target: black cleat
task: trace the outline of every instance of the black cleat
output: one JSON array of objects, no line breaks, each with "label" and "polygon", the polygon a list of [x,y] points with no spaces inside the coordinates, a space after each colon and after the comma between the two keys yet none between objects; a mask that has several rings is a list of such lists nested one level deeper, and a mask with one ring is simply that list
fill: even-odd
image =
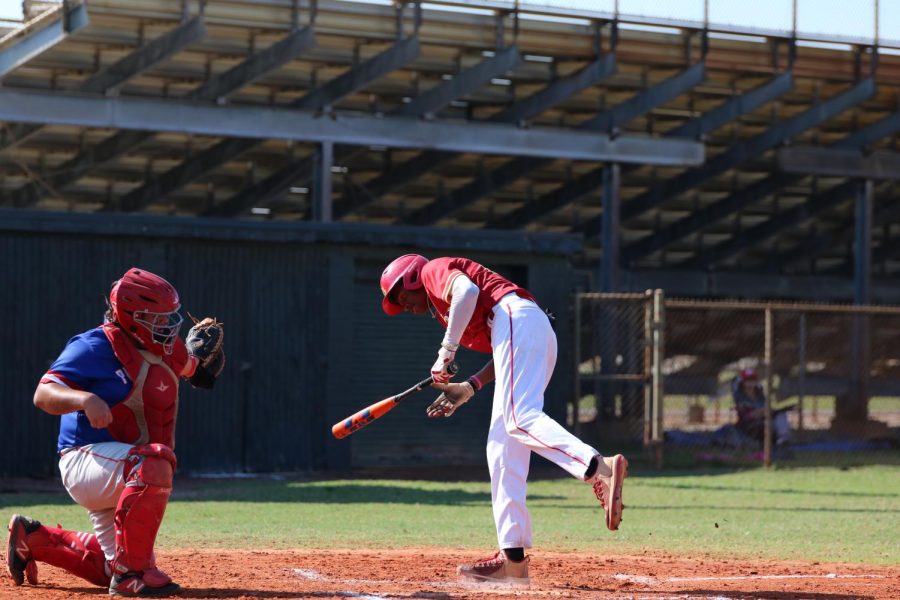
[{"label": "black cleat", "polygon": [[148,581],[145,577],[145,573],[132,571],[123,574],[115,573],[110,583],[109,591],[110,595],[129,597],[164,597],[176,594],[181,591],[181,587],[165,575],[163,581],[168,580],[167,584],[160,581],[160,585],[155,585],[156,581]]},{"label": "black cleat", "polygon": [[26,536],[36,530],[41,526],[40,522],[25,516],[14,514],[11,518],[8,525],[7,564],[7,570],[14,581],[15,585],[22,585],[26,577],[31,584],[37,584],[37,567],[31,556],[30,550],[25,540]]}]

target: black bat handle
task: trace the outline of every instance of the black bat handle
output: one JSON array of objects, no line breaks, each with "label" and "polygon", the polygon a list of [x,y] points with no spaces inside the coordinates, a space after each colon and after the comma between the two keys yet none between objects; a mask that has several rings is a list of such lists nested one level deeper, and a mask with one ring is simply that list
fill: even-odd
[{"label": "black bat handle", "polygon": [[[428,378],[424,379],[409,389],[393,397],[394,402],[399,402],[408,396],[416,392],[420,391],[434,382],[433,376],[429,376]],[[448,372],[455,375],[459,369],[458,365],[454,362],[448,366]]]}]

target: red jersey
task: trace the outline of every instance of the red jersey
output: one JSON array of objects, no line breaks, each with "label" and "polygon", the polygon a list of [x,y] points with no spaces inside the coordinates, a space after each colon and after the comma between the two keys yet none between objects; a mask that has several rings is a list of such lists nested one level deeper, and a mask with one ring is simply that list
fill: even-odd
[{"label": "red jersey", "polygon": [[464,331],[460,341],[461,345],[472,350],[488,353],[492,353],[489,320],[492,316],[492,310],[502,297],[509,293],[514,293],[526,299],[535,300],[531,293],[478,263],[465,258],[444,257],[429,261],[422,269],[421,276],[429,301],[436,311],[436,317],[443,327],[447,328],[453,283],[459,275],[466,275],[480,290],[476,306],[471,319]]}]

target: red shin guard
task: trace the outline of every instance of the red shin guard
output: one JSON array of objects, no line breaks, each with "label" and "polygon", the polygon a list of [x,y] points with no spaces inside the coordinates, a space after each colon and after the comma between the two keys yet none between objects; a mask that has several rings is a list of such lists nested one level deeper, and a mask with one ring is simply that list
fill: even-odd
[{"label": "red shin guard", "polygon": [[129,474],[125,489],[119,500],[115,515],[116,531],[116,556],[112,567],[119,573],[147,571],[155,567],[153,549],[159,528],[161,524],[171,491],[175,464],[175,454],[167,447],[159,443],[135,447],[130,453],[144,457],[140,465]]},{"label": "red shin guard", "polygon": [[61,568],[96,585],[106,587],[110,584],[110,575],[107,571],[105,556],[95,535],[82,532],[69,531],[58,527],[47,527],[43,525],[26,537],[26,542],[30,550],[31,556],[35,561],[42,562]]}]

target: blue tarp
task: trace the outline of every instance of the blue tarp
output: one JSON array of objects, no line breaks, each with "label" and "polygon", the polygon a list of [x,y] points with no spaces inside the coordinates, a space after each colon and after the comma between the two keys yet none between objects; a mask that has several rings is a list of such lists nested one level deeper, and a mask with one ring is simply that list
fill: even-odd
[{"label": "blue tarp", "polygon": [[836,452],[891,449],[891,444],[890,440],[874,440],[870,441],[862,440],[824,440],[803,444],[795,444],[790,447],[795,452]]}]

